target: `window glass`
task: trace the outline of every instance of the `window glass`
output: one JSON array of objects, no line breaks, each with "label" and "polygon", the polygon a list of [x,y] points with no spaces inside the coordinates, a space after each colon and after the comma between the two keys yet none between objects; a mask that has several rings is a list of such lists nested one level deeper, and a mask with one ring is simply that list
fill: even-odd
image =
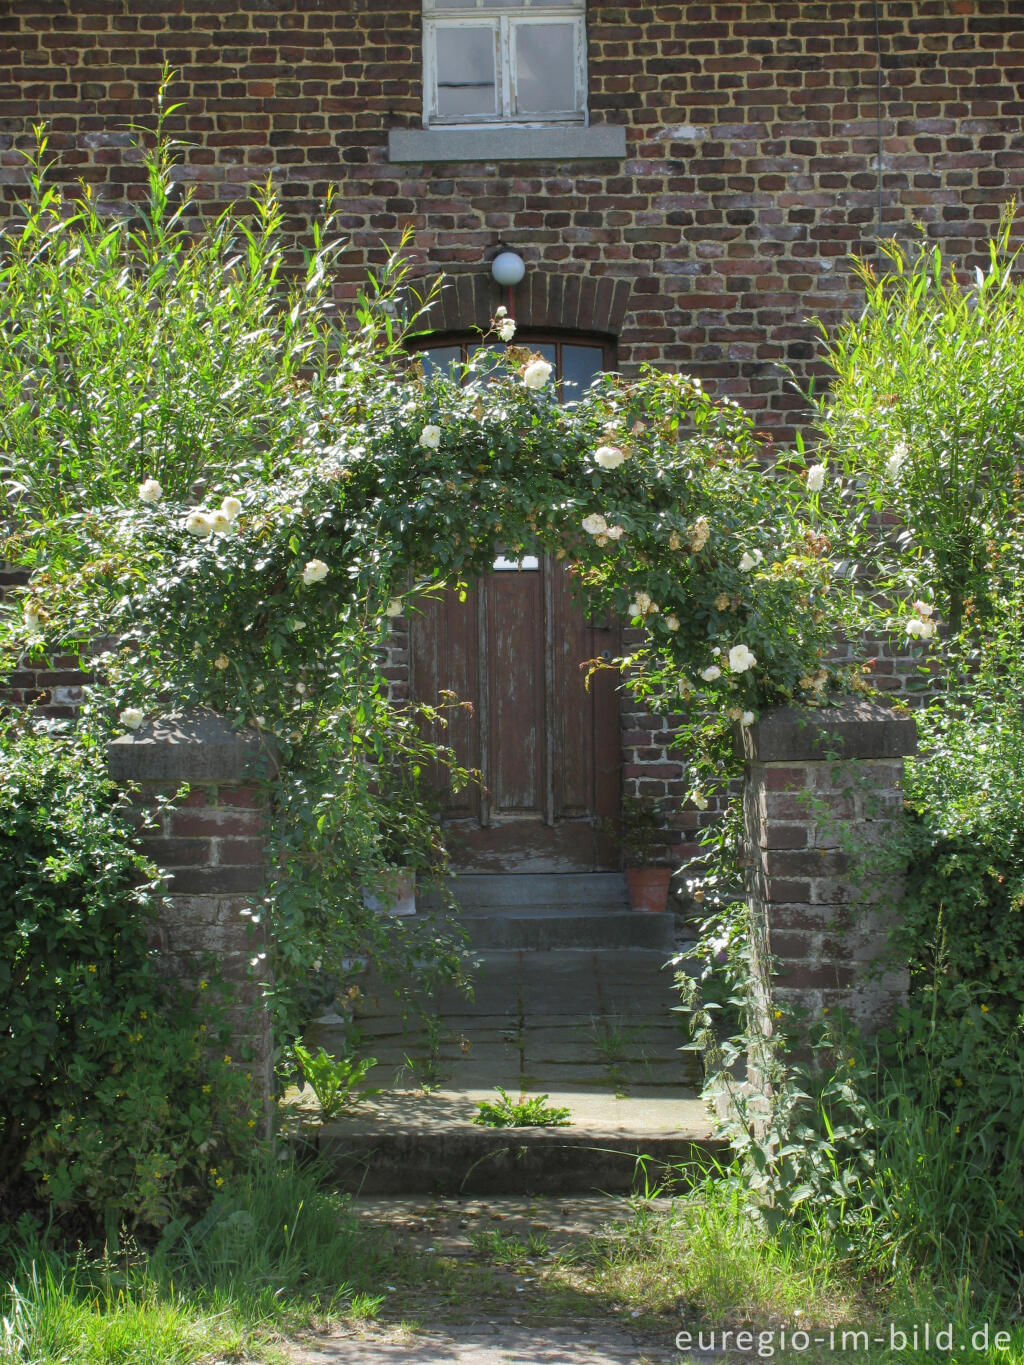
[{"label": "window glass", "polygon": [[437,113],[443,117],[496,114],[497,110],[495,70],[495,30],[491,27],[452,26],[438,28],[436,35],[437,84]]},{"label": "window glass", "polygon": [[573,110],[576,106],[575,55],[575,26],[570,23],[528,23],[515,23],[513,30],[515,49],[515,87],[516,113],[542,115],[548,113]]},{"label": "window glass", "polygon": [[443,374],[447,373],[451,365],[461,363],[462,355],[462,347],[458,345],[427,348],[416,353],[422,363],[425,375]]},{"label": "window glass", "polygon": [[579,399],[596,376],[604,370],[604,353],[601,347],[565,343],[562,347],[563,396],[565,401],[574,401]]}]

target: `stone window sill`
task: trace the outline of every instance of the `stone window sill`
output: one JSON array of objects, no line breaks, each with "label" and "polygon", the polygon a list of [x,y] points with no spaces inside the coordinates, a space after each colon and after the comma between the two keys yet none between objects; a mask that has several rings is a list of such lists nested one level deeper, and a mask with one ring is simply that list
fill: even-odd
[{"label": "stone window sill", "polygon": [[587,127],[567,127],[530,128],[511,125],[502,127],[486,126],[470,129],[440,128],[390,131],[388,141],[388,160],[393,163],[416,162],[516,161],[531,160],[564,161],[587,159],[622,159],[625,155],[625,127],[601,124]]}]

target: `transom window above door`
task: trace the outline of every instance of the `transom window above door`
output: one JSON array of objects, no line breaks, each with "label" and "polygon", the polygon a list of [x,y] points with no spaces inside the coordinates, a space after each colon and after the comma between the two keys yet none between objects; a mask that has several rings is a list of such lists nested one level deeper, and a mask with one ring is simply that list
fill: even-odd
[{"label": "transom window above door", "polygon": [[[567,403],[576,402],[599,374],[614,367],[614,347],[610,342],[590,337],[572,340],[550,337],[542,338],[517,335],[516,344],[526,346],[553,365],[552,381],[557,384],[560,400]],[[451,365],[461,364],[483,345],[487,351],[503,351],[507,348],[501,343],[481,343],[477,341],[431,342],[414,350],[427,375],[447,371]]]},{"label": "transom window above door", "polygon": [[425,122],[428,126],[493,123],[584,122],[586,111],[585,0],[562,0],[562,4],[538,0],[423,0],[424,26],[424,88]]}]

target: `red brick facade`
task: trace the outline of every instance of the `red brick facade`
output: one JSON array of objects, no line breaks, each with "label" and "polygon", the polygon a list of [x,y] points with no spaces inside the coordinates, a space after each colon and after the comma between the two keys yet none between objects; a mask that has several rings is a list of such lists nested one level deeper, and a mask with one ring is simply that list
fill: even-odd
[{"label": "red brick facade", "polygon": [[[520,251],[528,266],[514,304],[522,328],[596,331],[616,339],[619,368],[628,373],[644,360],[686,370],[753,409],[762,427],[784,438],[801,400],[787,385],[782,366],[804,375],[815,365],[814,315],[832,324],[858,303],[847,257],[874,252],[878,235],[911,237],[918,226],[956,257],[977,254],[1008,199],[1024,187],[1024,0],[793,0],[586,6],[590,123],[625,129],[625,156],[607,159],[401,162],[389,160],[389,134],[421,127],[421,0],[8,0],[0,13],[0,201],[10,212],[23,177],[18,150],[31,142],[31,124],[46,121],[59,176],[95,183],[113,205],[144,195],[144,173],[125,127],[152,123],[155,92],[164,62],[177,71],[169,129],[188,144],[180,171],[201,210],[213,212],[273,175],[286,209],[286,230],[300,246],[308,219],[332,186],[341,192],[341,225],[351,239],[337,288],[344,300],[411,226],[416,274],[449,273],[456,280],[436,317],[440,327],[459,331],[484,320],[502,299],[487,264],[501,241]],[[666,753],[662,722],[627,716],[627,781],[648,794],[678,797],[682,779]],[[901,666],[886,658],[878,670],[899,684]]]}]

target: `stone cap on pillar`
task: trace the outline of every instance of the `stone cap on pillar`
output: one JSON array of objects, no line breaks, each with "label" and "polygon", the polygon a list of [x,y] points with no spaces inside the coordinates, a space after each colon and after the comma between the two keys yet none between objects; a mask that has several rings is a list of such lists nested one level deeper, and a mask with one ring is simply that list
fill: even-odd
[{"label": "stone cap on pillar", "polygon": [[901,715],[878,703],[858,698],[841,698],[831,705],[820,707],[783,707],[767,711],[749,727],[736,727],[735,743],[737,751],[749,762],[835,761],[898,758],[914,754],[917,748],[917,728],[913,717]]},{"label": "stone cap on pillar", "polygon": [[273,751],[260,733],[251,729],[233,729],[227,720],[209,708],[194,707],[146,722],[137,729],[112,741],[107,750],[108,773],[115,781],[231,784],[271,774],[276,766]]}]

